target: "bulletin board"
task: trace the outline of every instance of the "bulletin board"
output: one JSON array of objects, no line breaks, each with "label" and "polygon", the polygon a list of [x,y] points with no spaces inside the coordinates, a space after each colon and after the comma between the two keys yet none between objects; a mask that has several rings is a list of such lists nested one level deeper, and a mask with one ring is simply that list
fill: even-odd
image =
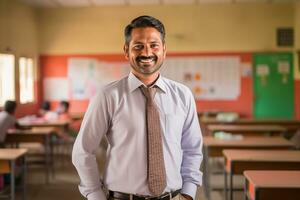
[{"label": "bulletin board", "polygon": [[241,92],[241,65],[239,56],[201,56],[197,57],[181,57],[167,58],[161,71],[163,75],[171,79],[182,83],[190,88],[193,93],[196,100],[236,100]]}]

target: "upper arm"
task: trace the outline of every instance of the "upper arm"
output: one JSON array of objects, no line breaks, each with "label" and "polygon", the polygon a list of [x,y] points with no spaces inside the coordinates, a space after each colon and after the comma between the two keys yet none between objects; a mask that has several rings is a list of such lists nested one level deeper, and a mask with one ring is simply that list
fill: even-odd
[{"label": "upper arm", "polygon": [[93,153],[98,147],[103,135],[105,135],[109,129],[110,117],[107,99],[104,92],[100,92],[92,99],[89,105],[85,115],[83,119],[79,133],[76,140],[75,144],[81,148],[86,152]]}]

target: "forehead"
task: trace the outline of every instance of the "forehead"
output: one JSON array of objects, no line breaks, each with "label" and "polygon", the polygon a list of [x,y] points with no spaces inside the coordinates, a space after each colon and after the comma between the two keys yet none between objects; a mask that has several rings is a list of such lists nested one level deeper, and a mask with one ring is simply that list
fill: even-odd
[{"label": "forehead", "polygon": [[148,27],[144,28],[134,28],[131,33],[131,40],[132,42],[147,41],[157,41],[162,42],[161,39],[161,33],[156,29],[151,27]]}]

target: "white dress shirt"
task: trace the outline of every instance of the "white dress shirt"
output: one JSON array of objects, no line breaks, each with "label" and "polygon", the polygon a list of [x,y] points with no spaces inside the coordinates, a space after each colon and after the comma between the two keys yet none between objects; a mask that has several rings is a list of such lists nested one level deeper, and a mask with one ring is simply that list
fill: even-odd
[{"label": "white dress shirt", "polygon": [[[79,186],[80,192],[90,200],[103,200],[106,198],[102,189],[103,186],[110,190],[126,193],[141,195],[151,195],[147,182],[147,142],[145,102],[145,98],[139,88],[143,83],[130,72],[129,76],[103,87],[92,100],[89,105],[73,148],[72,160],[78,172],[81,182]],[[165,192],[173,191],[181,189],[181,193],[187,194],[194,198],[197,190],[197,185],[202,185],[202,174],[200,170],[200,166],[202,159],[202,138],[200,129],[193,95],[187,87],[181,84],[160,76],[155,83],[158,88],[154,99],[159,110],[161,127],[162,128],[163,148],[167,179],[167,185]],[[105,171],[103,180],[100,180],[95,153],[103,136],[107,139],[108,145]]]}]

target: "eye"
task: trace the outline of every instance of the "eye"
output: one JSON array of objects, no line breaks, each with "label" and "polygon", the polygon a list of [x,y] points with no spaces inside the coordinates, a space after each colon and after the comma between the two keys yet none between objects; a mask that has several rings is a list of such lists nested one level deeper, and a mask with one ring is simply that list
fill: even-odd
[{"label": "eye", "polygon": [[133,46],[133,49],[138,50],[139,50],[143,49],[143,45],[141,44],[137,44]]},{"label": "eye", "polygon": [[152,48],[158,48],[159,46],[159,44],[157,43],[153,43],[149,46]]}]

